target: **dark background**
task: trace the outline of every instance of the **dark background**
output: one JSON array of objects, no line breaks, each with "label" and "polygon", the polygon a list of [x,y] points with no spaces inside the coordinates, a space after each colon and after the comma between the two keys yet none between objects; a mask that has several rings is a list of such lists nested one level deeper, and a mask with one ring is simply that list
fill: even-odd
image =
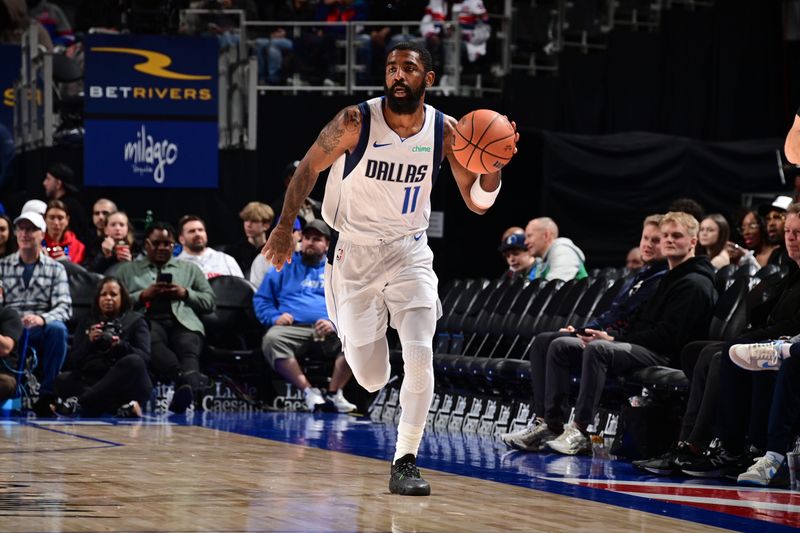
[{"label": "dark background", "polygon": [[[445,212],[445,239],[431,239],[440,278],[499,275],[505,266],[496,249],[501,231],[512,225],[524,226],[531,217],[546,215],[555,218],[563,236],[570,237],[586,251],[588,268],[623,264],[626,251],[637,242],[643,217],[664,210],[671,200],[684,196],[696,197],[710,212],[732,213],[743,193],[791,191],[793,183],[782,185],[778,176],[775,150],[780,148],[800,100],[799,43],[783,41],[780,2],[720,2],[714,7],[693,11],[674,9],[663,12],[661,27],[655,32],[616,30],[609,34],[608,49],[585,54],[570,49],[561,54],[559,75],[532,77],[517,73],[509,77],[501,97],[480,99],[429,95],[425,100],[456,118],[475,108],[496,108],[516,121],[521,134],[518,154],[504,172],[503,190],[493,209],[482,218],[466,210],[445,163],[433,197],[433,209]],[[338,110],[363,98],[314,95],[292,96],[269,94],[259,96],[257,152],[223,151],[220,156],[220,190],[86,189],[87,204],[103,195],[113,199],[136,220],[151,208],[156,218],[174,222],[185,213],[196,213],[206,219],[212,244],[240,239],[241,226],[237,213],[246,202],[256,199],[270,203],[282,192],[282,170],[290,160],[300,159],[319,131]],[[17,159],[13,183],[1,196],[9,211],[15,213],[27,197],[42,197],[41,181],[48,162],[62,159],[82,173],[83,147],[77,146],[25,153]],[[312,196],[321,199],[325,178],[321,178]]]}]

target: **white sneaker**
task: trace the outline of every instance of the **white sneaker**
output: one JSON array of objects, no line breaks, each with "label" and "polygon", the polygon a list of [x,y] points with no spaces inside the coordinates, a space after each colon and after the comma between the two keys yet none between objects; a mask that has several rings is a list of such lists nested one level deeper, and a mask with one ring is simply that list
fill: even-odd
[{"label": "white sneaker", "polygon": [[343,391],[340,388],[335,394],[327,393],[327,399],[332,402],[337,412],[342,413],[347,413],[355,411],[358,407],[356,405],[348,401],[343,395]]},{"label": "white sneaker", "polygon": [[321,406],[325,405],[325,400],[322,395],[318,388],[309,387],[309,388],[304,390],[304,398],[308,411],[313,412],[317,411]]},{"label": "white sneaker", "polygon": [[556,452],[568,455],[576,455],[580,453],[587,453],[591,450],[590,441],[573,423],[565,427],[563,433],[553,440],[547,442],[547,446]]},{"label": "white sneaker", "polygon": [[778,340],[762,343],[738,344],[731,346],[729,353],[730,359],[738,366],[746,370],[756,371],[767,370],[778,370],[784,358],[781,353],[781,348],[786,342],[782,340]]},{"label": "white sneaker", "polygon": [[781,463],[775,460],[767,454],[765,456],[757,458],[756,462],[745,472],[739,475],[737,479],[738,484],[764,487],[768,486],[779,470]]},{"label": "white sneaker", "polygon": [[547,442],[554,439],[558,436],[551,431],[543,419],[538,417],[531,420],[529,424],[524,428],[515,432],[509,433],[504,433],[499,435],[500,439],[510,448],[523,451],[537,452],[543,450]]}]

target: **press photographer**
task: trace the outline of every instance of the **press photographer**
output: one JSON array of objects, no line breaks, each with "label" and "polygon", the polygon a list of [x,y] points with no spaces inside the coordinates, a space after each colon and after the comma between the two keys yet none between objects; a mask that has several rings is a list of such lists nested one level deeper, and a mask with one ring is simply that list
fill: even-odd
[{"label": "press photographer", "polygon": [[93,301],[92,314],[78,325],[68,363],[72,370],[60,373],[56,380],[56,391],[60,399],[53,407],[55,413],[66,417],[81,414],[115,413],[121,417],[140,417],[153,388],[147,369],[150,359],[150,332],[143,315],[133,311],[130,295],[120,281],[112,277],[106,277],[99,284]]}]

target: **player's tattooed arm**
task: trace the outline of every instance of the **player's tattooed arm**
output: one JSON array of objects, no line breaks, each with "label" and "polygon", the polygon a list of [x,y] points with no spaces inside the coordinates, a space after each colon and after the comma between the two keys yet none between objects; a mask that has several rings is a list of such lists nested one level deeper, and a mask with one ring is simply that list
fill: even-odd
[{"label": "player's tattooed arm", "polygon": [[319,135],[316,142],[317,146],[322,149],[326,155],[331,155],[342,144],[343,139],[360,133],[361,121],[361,114],[356,106],[350,106],[340,111],[323,129]]}]

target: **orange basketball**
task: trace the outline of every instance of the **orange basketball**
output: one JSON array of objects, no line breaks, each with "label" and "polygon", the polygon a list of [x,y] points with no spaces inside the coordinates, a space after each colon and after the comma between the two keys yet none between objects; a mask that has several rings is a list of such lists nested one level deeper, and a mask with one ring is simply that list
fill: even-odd
[{"label": "orange basketball", "polygon": [[504,116],[492,110],[480,109],[471,112],[460,119],[455,128],[453,144],[453,151],[456,158],[461,165],[475,173],[484,174],[500,170],[509,162],[514,154],[515,142],[515,131],[509,120]]}]

